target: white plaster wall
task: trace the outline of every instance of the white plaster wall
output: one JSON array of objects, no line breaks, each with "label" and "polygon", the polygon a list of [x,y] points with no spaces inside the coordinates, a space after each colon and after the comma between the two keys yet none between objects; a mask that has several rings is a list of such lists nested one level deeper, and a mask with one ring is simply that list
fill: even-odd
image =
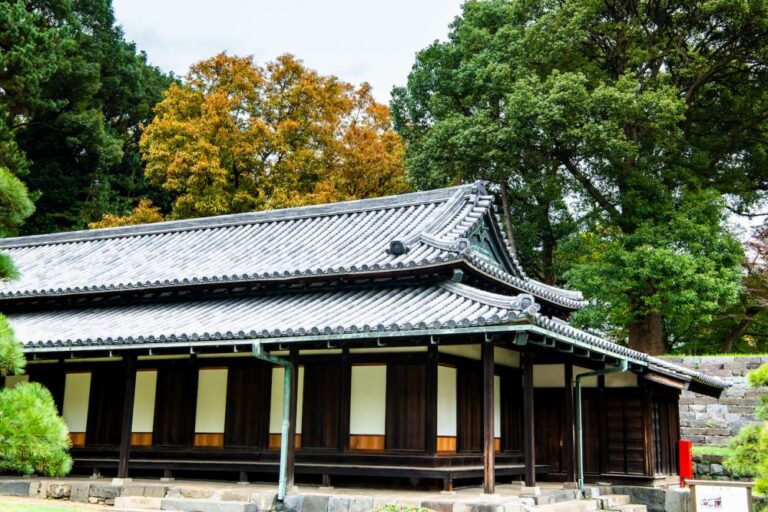
[{"label": "white plaster wall", "polygon": [[91,372],[87,373],[70,373],[66,374],[63,407],[63,411],[62,415],[67,425],[70,432],[86,432],[90,388],[91,380]]},{"label": "white plaster wall", "polygon": [[438,369],[437,418],[437,436],[457,436],[457,370],[451,367],[440,365]]},{"label": "white plaster wall", "polygon": [[438,352],[444,353],[475,360],[481,360],[481,347],[478,343],[473,345],[440,345],[438,348]]},{"label": "white plaster wall", "polygon": [[494,355],[495,363],[499,365],[517,368],[521,367],[520,366],[520,356],[519,352],[499,347],[494,347]]},{"label": "white plaster wall", "polygon": [[351,371],[350,431],[351,435],[385,435],[386,408],[386,365],[353,365]]},{"label": "white plaster wall", "polygon": [[545,364],[541,365],[534,365],[534,388],[565,388],[565,382],[564,365],[560,364]]},{"label": "white plaster wall", "polygon": [[5,387],[10,389],[21,383],[29,382],[29,375],[9,375],[5,377]]},{"label": "white plaster wall", "polygon": [[605,383],[606,387],[611,388],[637,387],[638,383],[637,379],[637,375],[631,372],[624,372],[622,373],[605,375]]},{"label": "white plaster wall", "polygon": [[226,401],[228,370],[224,368],[203,368],[199,370],[195,428],[195,433],[224,433]]},{"label": "white plaster wall", "polygon": [[[590,377],[582,379],[582,387],[587,388],[596,388],[598,383],[598,377]],[[574,366],[573,370],[574,378],[575,383],[575,377],[580,374],[592,372],[593,370],[588,369],[580,367]]]},{"label": "white plaster wall", "polygon": [[134,405],[134,409],[132,423],[132,432],[153,432],[154,412],[156,395],[157,375],[157,370],[139,370],[136,375],[136,379]]},{"label": "white plaster wall", "polygon": [[409,347],[402,347],[364,348],[354,348],[350,349],[350,353],[404,353],[423,352],[427,352],[428,348],[424,346],[413,346]]},{"label": "white plaster wall", "polygon": [[[273,367],[272,374],[270,409],[269,432],[272,434],[280,434],[282,430],[283,400],[284,394],[284,371],[283,367]],[[296,433],[300,435],[302,424],[302,417],[304,386],[304,369],[301,365],[298,370],[297,396]]]}]

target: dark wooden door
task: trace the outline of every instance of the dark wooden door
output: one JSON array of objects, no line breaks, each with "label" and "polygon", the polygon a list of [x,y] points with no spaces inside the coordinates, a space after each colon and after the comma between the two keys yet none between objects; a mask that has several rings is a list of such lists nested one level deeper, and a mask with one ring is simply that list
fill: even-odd
[{"label": "dark wooden door", "polygon": [[125,389],[125,371],[122,365],[106,364],[95,366],[91,374],[91,378],[86,437],[85,442],[86,446],[115,446],[119,443],[121,435],[121,426]]},{"label": "dark wooden door", "polygon": [[426,405],[427,395],[426,366],[423,361],[415,362],[391,363],[387,364],[386,428],[385,445],[387,450],[426,450]]},{"label": "dark wooden door", "polygon": [[601,470],[600,466],[601,462],[600,451],[600,423],[598,390],[594,389],[583,389],[582,394],[582,407],[583,441],[584,470],[586,474],[599,474]]},{"label": "dark wooden door", "polygon": [[269,404],[271,388],[271,365],[257,361],[253,361],[243,365],[232,366],[228,369],[227,396],[224,441],[225,446],[245,446],[263,448],[267,446],[269,414],[270,408]]},{"label": "dark wooden door", "polygon": [[303,449],[337,449],[339,442],[339,418],[340,402],[341,366],[339,362],[309,362],[304,365],[304,384],[301,443]]},{"label": "dark wooden door", "polygon": [[517,452],[522,451],[522,421],[523,417],[522,390],[522,377],[521,373],[515,370],[507,370],[501,376],[501,445],[502,451],[508,451]]},{"label": "dark wooden door", "polygon": [[65,372],[60,364],[29,364],[26,369],[30,382],[37,382],[41,384],[49,390],[57,407],[59,414],[63,412],[63,401],[65,381]]},{"label": "dark wooden door", "polygon": [[187,447],[192,445],[194,433],[195,412],[197,389],[197,372],[188,361],[175,361],[170,364],[158,368],[153,436],[153,445],[163,447]]},{"label": "dark wooden door", "polygon": [[606,390],[605,426],[607,442],[607,472],[640,475],[645,474],[645,454],[643,408],[643,401],[639,391],[626,389],[619,390]]},{"label": "dark wooden door", "polygon": [[550,466],[550,472],[557,473],[564,471],[563,450],[564,418],[564,391],[560,389],[536,389],[534,403],[536,460],[537,464],[546,464]]},{"label": "dark wooden door", "polygon": [[482,375],[479,365],[468,365],[457,368],[457,451],[461,452],[474,451],[482,451],[482,402],[483,398]]}]

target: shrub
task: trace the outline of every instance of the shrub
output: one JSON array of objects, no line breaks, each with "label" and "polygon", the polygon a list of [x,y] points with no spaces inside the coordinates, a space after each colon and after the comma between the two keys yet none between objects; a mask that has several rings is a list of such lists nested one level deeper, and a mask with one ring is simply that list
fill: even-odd
[{"label": "shrub", "polygon": [[63,476],[71,470],[72,460],[68,452],[70,445],[69,432],[62,418],[58,416],[57,410],[50,392],[38,383],[21,383],[15,387],[0,389],[0,471],[18,472],[27,475],[36,473],[48,476]]}]

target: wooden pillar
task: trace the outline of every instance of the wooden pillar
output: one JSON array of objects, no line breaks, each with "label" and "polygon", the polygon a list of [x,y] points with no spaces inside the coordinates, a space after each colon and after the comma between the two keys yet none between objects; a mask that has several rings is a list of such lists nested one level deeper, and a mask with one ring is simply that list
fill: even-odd
[{"label": "wooden pillar", "polygon": [[298,349],[292,348],[290,352],[291,368],[291,378],[290,401],[289,417],[288,450],[286,477],[286,492],[290,492],[294,486],[295,478],[296,428],[297,412],[298,380]]},{"label": "wooden pillar", "polygon": [[570,362],[565,364],[565,384],[564,389],[565,395],[564,399],[565,409],[565,417],[563,434],[564,438],[563,442],[566,482],[576,482],[575,434],[574,428],[575,424],[574,394],[573,389],[573,366]]},{"label": "wooden pillar", "polygon": [[535,462],[535,423],[534,410],[533,355],[528,352],[521,352],[521,363],[523,374],[523,402],[524,410],[523,417],[524,445],[525,479],[525,485],[532,488],[536,485]]},{"label": "wooden pillar", "polygon": [[495,469],[494,430],[494,346],[488,342],[483,342],[482,347],[483,391],[483,450],[484,472],[484,493],[492,495],[495,491]]},{"label": "wooden pillar", "polygon": [[438,386],[438,353],[436,345],[430,345],[428,349],[426,365],[426,389],[425,448],[428,455],[437,455],[437,420],[438,406],[437,402]]},{"label": "wooden pillar", "polygon": [[136,354],[128,354],[124,357],[125,381],[123,411],[121,430],[121,435],[119,457],[118,478],[128,478],[128,469],[134,405],[136,378]]},{"label": "wooden pillar", "polygon": [[349,357],[349,348],[344,346],[341,361],[341,372],[339,396],[339,419],[338,417],[339,433],[338,448],[341,453],[349,451],[350,427],[351,395],[351,365]]}]

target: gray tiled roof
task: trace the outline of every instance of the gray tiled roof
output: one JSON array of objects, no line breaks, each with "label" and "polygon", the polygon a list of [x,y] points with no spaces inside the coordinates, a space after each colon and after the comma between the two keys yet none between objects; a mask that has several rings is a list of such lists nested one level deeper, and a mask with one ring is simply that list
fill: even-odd
[{"label": "gray tiled roof", "polygon": [[577,343],[605,354],[627,359],[652,369],[721,389],[728,386],[725,382],[621,346],[573,327],[562,321],[541,315],[532,296],[525,294],[510,296],[486,292],[464,284],[446,281],[435,284],[300,291],[289,291],[245,297],[102,307],[63,309],[10,314],[9,320],[17,338],[30,351],[141,348],[157,346],[192,346],[196,343],[212,345],[261,339],[292,341],[321,337],[339,339],[362,335],[366,337],[424,335],[436,332],[459,334],[481,328],[493,330],[531,329],[568,343]]},{"label": "gray tiled roof", "polygon": [[[22,274],[19,280],[0,283],[0,297],[51,296],[174,286],[214,282],[277,280],[296,277],[376,272],[440,265],[461,261],[518,290],[570,308],[585,306],[580,293],[547,286],[527,277],[514,257],[508,253],[505,265],[492,264],[468,247],[465,238],[483,219],[495,223],[493,200],[480,183],[451,188],[343,203],[106,229],[15,238],[0,240],[0,249],[12,257]],[[407,244],[408,253],[397,255],[388,251],[393,240]]]}]

